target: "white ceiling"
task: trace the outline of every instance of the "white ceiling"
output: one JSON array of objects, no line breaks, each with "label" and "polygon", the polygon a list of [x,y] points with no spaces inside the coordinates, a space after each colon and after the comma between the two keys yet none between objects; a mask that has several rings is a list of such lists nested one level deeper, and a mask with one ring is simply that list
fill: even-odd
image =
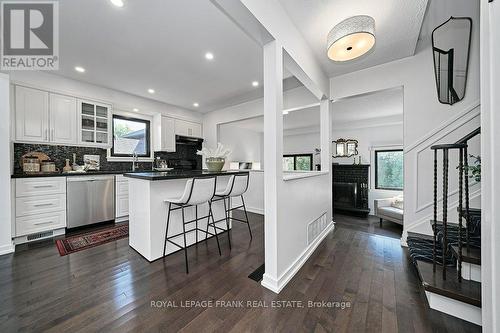
[{"label": "white ceiling", "polygon": [[[306,39],[326,73],[331,77],[359,70],[413,55],[416,47],[428,0],[297,0],[280,0],[282,5],[296,26]],[[344,63],[337,63],[330,60],[326,53],[326,41],[328,32],[337,24],[343,20],[356,15],[369,15],[375,19],[376,31],[376,44],[373,51],[358,59]]]},{"label": "white ceiling", "polygon": [[[389,89],[346,98],[333,103],[333,118],[332,120],[334,128],[356,128],[378,126],[403,122],[403,87],[399,88]],[[320,119],[319,106],[306,108],[291,112],[284,116],[283,129],[288,132],[295,133],[301,132],[296,130],[314,131],[319,132]],[[263,116],[251,118],[222,125],[229,126],[249,130],[256,132],[263,132]]]},{"label": "white ceiling", "polygon": [[[195,110],[206,112],[253,97],[260,88],[253,88],[251,82],[256,80],[262,83],[262,48],[256,44],[209,1],[191,0],[157,0],[139,1],[125,0],[124,8],[117,8],[107,0],[60,0],[60,75]],[[214,61],[208,61],[203,57],[208,50],[215,55]],[[87,69],[84,74],[77,73],[73,68],[78,65]],[[147,92],[148,87],[156,90],[153,96]],[[193,102],[199,102],[200,108],[193,108]]]}]

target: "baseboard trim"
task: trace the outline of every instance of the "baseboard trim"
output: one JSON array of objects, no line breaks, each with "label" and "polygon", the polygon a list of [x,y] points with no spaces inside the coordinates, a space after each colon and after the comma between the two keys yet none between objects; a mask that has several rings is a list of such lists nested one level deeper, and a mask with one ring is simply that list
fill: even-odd
[{"label": "baseboard trim", "polygon": [[277,280],[265,273],[262,280],[261,285],[277,294],[279,294],[282,290],[305,263],[314,252],[319,245],[330,232],[334,230],[335,226],[334,220],[330,222],[330,223],[322,232],[299,256],[286,270]]},{"label": "baseboard trim", "polygon": [[465,303],[434,293],[425,290],[426,297],[428,301],[429,307],[433,309],[450,315],[469,322],[473,323],[477,325],[482,326],[482,313],[481,308]]},{"label": "baseboard trim", "polygon": [[0,246],[0,255],[10,254],[11,253],[15,252],[15,248],[13,243],[11,241],[11,243],[6,245]]}]

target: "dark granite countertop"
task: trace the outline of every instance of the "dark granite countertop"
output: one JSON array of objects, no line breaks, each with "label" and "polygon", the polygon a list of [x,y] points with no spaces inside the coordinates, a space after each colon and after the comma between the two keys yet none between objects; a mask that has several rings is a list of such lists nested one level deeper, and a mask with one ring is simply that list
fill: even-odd
[{"label": "dark granite countertop", "polygon": [[180,179],[189,178],[202,177],[219,176],[239,174],[248,174],[249,172],[245,170],[232,170],[228,171],[212,172],[205,170],[188,171],[176,170],[164,172],[147,172],[125,173],[124,176],[126,177],[153,181],[160,180]]},{"label": "dark granite countertop", "polygon": [[62,172],[48,173],[38,173],[28,174],[24,173],[20,174],[15,174],[11,175],[11,178],[22,178],[45,177],[63,177],[80,176],[103,175],[125,174],[126,173],[156,173],[156,172],[145,170],[139,170],[135,171],[127,170],[104,170],[100,171],[96,171],[78,172],[66,173]]}]

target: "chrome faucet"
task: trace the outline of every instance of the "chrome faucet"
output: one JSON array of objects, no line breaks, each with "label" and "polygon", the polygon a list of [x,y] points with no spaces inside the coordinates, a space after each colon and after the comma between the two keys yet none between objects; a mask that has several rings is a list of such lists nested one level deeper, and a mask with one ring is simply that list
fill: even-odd
[{"label": "chrome faucet", "polygon": [[132,171],[135,171],[136,169],[136,162],[138,162],[138,157],[136,152],[134,152],[132,158]]}]

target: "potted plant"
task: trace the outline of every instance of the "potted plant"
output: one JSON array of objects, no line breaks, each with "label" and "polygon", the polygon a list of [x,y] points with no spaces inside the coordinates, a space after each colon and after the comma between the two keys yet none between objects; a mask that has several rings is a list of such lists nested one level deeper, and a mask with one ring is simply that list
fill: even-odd
[{"label": "potted plant", "polygon": [[232,152],[228,149],[225,149],[221,143],[218,143],[216,149],[210,149],[205,147],[201,150],[197,151],[197,155],[201,155],[205,158],[205,162],[207,166],[208,171],[217,172],[221,171],[224,166],[226,157]]},{"label": "potted plant", "polygon": [[477,156],[470,155],[471,158],[474,158],[474,165],[468,167],[471,174],[469,177],[474,179],[476,182],[480,182],[481,180],[481,158],[479,155]]}]

